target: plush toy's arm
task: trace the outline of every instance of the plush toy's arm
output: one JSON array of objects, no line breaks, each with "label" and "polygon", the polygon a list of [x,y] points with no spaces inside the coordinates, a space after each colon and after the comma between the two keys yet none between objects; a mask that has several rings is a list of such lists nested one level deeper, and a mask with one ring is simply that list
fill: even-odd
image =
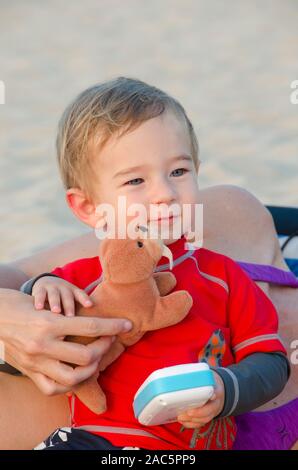
[{"label": "plush toy's arm", "polygon": [[161,296],[165,296],[166,295],[175,287],[177,282],[175,276],[170,272],[158,272],[153,274],[153,277],[156,283],[159,290]]},{"label": "plush toy's arm", "polygon": [[166,296],[160,298],[156,305],[155,313],[153,318],[151,318],[149,323],[147,326],[147,331],[152,331],[158,329],[167,327],[178,323],[183,320],[188,313],[193,304],[193,300],[190,294],[186,291],[181,290],[172,293]]}]

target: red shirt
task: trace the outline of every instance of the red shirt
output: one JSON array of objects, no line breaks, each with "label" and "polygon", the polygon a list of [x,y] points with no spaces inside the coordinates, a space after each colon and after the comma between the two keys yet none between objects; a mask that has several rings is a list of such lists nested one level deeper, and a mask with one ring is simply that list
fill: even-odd
[{"label": "red shirt", "polygon": [[[162,449],[190,449],[219,448],[232,448],[236,430],[233,416],[213,421],[215,428],[209,424],[200,429],[200,433],[208,430],[207,436],[198,438],[193,430],[186,429],[181,432],[181,426],[178,422],[157,426],[142,426],[134,416],[132,403],[135,393],[148,376],[154,371],[161,368],[186,363],[192,363],[204,359],[212,366],[226,366],[240,361],[248,355],[258,352],[286,352],[277,335],[278,325],[277,313],[269,299],[262,291],[242,270],[235,262],[224,256],[203,248],[193,251],[185,249],[185,239],[181,238],[170,245],[174,260],[173,272],[177,280],[177,284],[174,290],[186,290],[192,295],[193,305],[187,317],[179,324],[145,334],[139,342],[125,350],[123,354],[99,376],[99,382],[106,395],[108,408],[106,412],[100,415],[96,415],[83,405],[77,397],[73,397],[73,426],[94,426],[88,430],[105,438],[116,446],[133,446],[151,450]],[[57,275],[85,290],[98,279],[102,272],[98,257],[76,261],[53,271]],[[169,270],[166,258],[162,258],[158,264],[158,270]]]}]

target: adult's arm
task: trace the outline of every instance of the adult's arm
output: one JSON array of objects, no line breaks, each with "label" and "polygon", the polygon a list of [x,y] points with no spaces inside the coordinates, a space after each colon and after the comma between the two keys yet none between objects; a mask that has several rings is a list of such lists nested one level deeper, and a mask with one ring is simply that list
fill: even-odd
[{"label": "adult's arm", "polygon": [[16,266],[8,264],[0,264],[0,288],[14,289],[18,290],[23,283],[28,279],[28,275],[27,275],[21,270]]},{"label": "adult's arm", "polygon": [[20,286],[27,280],[43,272],[50,272],[56,267],[66,264],[78,258],[88,258],[96,255],[98,251],[99,241],[92,231],[76,238],[57,245],[44,250],[25,258],[19,259],[13,262],[5,264],[0,264],[0,288],[13,289],[19,290]]},{"label": "adult's arm", "polygon": [[[76,259],[97,256],[100,242],[95,235],[93,231],[80,236],[44,250],[25,258],[19,259],[12,263],[6,265],[11,271],[15,269],[15,274],[18,271],[22,272],[29,278],[33,277],[43,272],[51,272],[55,267],[64,265]],[[3,287],[0,282],[0,287]]]}]

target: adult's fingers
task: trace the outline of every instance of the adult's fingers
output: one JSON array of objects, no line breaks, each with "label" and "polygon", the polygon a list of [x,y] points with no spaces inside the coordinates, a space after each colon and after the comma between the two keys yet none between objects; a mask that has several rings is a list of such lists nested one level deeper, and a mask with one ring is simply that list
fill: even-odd
[{"label": "adult's fingers", "polygon": [[40,373],[53,380],[64,387],[70,390],[75,386],[95,374],[98,369],[98,361],[84,367],[80,366],[74,368],[70,365],[64,364],[58,361],[47,360],[41,365],[39,373]]},{"label": "adult's fingers", "polygon": [[100,361],[103,355],[107,352],[111,345],[114,337],[103,337],[93,342],[88,345],[84,345],[76,343],[65,341],[58,340],[51,342],[47,349],[47,357],[61,361],[78,365],[82,366],[86,366],[96,361]]},{"label": "adult's fingers", "polygon": [[16,367],[22,374],[30,378],[36,385],[44,394],[49,395],[60,394],[65,393],[71,390],[71,387],[59,384],[53,380],[39,372],[35,372],[31,370],[27,370],[26,368],[21,366],[11,357],[9,353],[7,353],[6,358],[12,366]]},{"label": "adult's fingers", "polygon": [[94,317],[71,317],[57,316],[53,321],[53,333],[57,336],[85,336],[89,337],[110,336],[116,335],[122,332],[126,332],[131,330],[132,324],[129,320],[121,319],[102,318]]},{"label": "adult's fingers", "polygon": [[36,385],[41,391],[43,393],[46,395],[50,396],[70,392],[71,388],[72,387],[62,385],[47,377],[40,373],[33,372],[29,374],[28,375],[32,381],[33,380]]}]

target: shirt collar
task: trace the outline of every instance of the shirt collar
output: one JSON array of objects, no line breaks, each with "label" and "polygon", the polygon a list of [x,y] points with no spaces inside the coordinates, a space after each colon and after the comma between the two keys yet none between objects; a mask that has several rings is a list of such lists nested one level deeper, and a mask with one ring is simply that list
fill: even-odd
[{"label": "shirt collar", "polygon": [[[166,246],[172,251],[173,257],[173,268],[189,257],[194,253],[195,249],[186,239],[183,234],[182,237]],[[156,271],[170,270],[169,262],[167,257],[162,256],[157,265]]]}]

